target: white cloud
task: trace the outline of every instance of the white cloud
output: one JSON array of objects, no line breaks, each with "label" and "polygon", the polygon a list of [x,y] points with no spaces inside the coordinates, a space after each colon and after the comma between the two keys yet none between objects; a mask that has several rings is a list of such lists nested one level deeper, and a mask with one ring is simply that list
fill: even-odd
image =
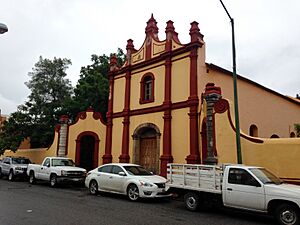
[{"label": "white cloud", "polygon": [[[150,1],[132,0],[127,1],[121,0],[102,1],[96,0],[42,0],[29,0],[23,1],[5,0],[1,2],[0,15],[0,21],[8,26],[9,31],[0,37],[0,96],[4,99],[1,103],[2,111],[12,112],[16,106],[11,108],[11,104],[21,104],[30,92],[23,83],[29,80],[28,74],[41,55],[45,58],[61,57],[72,59],[72,65],[68,71],[68,77],[74,86],[79,76],[81,66],[90,65],[90,55],[95,54],[108,54],[112,52],[116,52],[118,47],[125,49],[127,39],[133,39],[135,47],[139,49],[145,38],[144,28],[152,12],[158,23],[160,39],[165,39],[165,29],[167,20],[172,20],[182,43],[189,43],[189,36],[190,22],[197,21],[206,43],[207,62],[216,64],[230,70],[232,66],[231,53],[231,29],[229,20],[219,1],[195,0],[186,1],[174,0],[154,0]],[[299,92],[299,79],[300,69],[298,65],[300,59],[298,39],[300,35],[300,31],[297,27],[300,16],[300,2],[296,0],[291,0],[284,2],[277,0],[254,0],[250,1],[230,0],[223,0],[235,22],[236,43],[237,55],[237,69],[239,73],[276,91],[294,96]]]}]

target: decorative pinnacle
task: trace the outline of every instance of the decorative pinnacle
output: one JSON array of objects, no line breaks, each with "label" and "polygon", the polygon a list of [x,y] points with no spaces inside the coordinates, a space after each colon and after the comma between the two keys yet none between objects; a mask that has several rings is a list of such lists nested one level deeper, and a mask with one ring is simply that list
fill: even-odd
[{"label": "decorative pinnacle", "polygon": [[190,33],[189,33],[191,37],[191,42],[193,42],[198,41],[203,42],[203,36],[200,32],[200,30],[198,26],[198,22],[195,21],[191,23]]},{"label": "decorative pinnacle", "polygon": [[158,30],[157,23],[153,16],[153,12],[151,15],[151,18],[148,20],[147,25],[145,29],[145,32],[147,36],[151,35],[155,37],[159,36],[158,35]]}]

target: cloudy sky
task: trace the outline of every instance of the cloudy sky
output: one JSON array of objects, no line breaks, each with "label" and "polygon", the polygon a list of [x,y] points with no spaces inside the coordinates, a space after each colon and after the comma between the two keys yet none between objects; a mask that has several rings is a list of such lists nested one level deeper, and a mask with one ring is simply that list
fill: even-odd
[{"label": "cloudy sky", "polygon": [[[132,38],[135,46],[138,50],[144,41],[146,24],[152,13],[158,23],[160,40],[165,40],[165,29],[167,20],[172,20],[182,43],[188,43],[190,25],[191,21],[197,21],[206,43],[206,61],[230,70],[232,66],[231,43],[231,31],[230,22],[221,5],[219,0],[153,0],[149,1],[139,0],[17,0],[0,0],[0,23],[5,23],[10,31],[0,36],[0,108],[3,115],[16,111],[17,106],[23,104],[30,92],[24,83],[29,80],[28,74],[41,56],[52,59],[58,57],[71,59],[73,65],[66,71],[74,87],[78,79],[81,66],[90,65],[90,55],[95,54],[108,54],[116,51],[119,47],[125,50],[127,39]],[[299,27],[300,15],[300,0],[222,0],[235,21],[237,60],[237,69],[238,73],[273,90],[285,95],[296,96],[300,91],[300,31]]]}]

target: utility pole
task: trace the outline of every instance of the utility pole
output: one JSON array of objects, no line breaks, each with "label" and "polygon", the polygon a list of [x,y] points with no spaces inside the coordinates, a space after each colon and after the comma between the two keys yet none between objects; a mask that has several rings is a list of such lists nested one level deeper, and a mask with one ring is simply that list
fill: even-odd
[{"label": "utility pole", "polygon": [[220,0],[220,1],[230,20],[232,29],[232,48],[233,68],[233,79],[234,99],[234,105],[235,117],[236,137],[237,158],[238,163],[241,164],[242,164],[242,155],[241,151],[240,134],[239,115],[238,106],[238,102],[237,83],[236,64],[236,56],[235,43],[234,20],[230,15],[224,4],[223,4],[222,0]]}]

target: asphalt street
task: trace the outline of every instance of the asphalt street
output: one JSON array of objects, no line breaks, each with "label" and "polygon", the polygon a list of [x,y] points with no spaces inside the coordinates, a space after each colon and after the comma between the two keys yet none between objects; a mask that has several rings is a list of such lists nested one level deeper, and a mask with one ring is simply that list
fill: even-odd
[{"label": "asphalt street", "polygon": [[39,183],[35,185],[31,185],[25,181],[18,181],[10,182],[5,179],[0,179],[0,225],[103,225],[177,225],[260,225],[273,224],[273,220],[267,216],[225,209],[213,209],[197,212],[190,212],[185,209],[182,201],[167,199],[144,200],[137,202],[129,202],[125,196],[107,194],[102,194],[95,196],[90,195],[87,189],[82,187],[70,186],[61,186],[56,188],[52,188],[46,183]]}]

